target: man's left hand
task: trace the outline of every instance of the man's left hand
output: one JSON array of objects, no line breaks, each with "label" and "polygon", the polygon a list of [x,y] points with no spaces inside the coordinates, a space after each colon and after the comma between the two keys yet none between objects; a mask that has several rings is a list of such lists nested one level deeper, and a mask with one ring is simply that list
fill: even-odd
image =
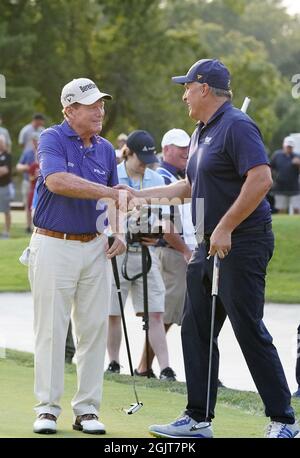
[{"label": "man's left hand", "polygon": [[223,229],[222,227],[216,227],[216,228],[213,232],[210,238],[210,245],[209,256],[213,256],[217,253],[220,259],[222,259],[226,257],[231,249],[231,231]]},{"label": "man's left hand", "polygon": [[107,243],[105,251],[106,253],[107,258],[110,259],[116,256],[123,254],[126,250],[126,244],[124,238],[119,235],[114,235],[114,241],[110,249],[107,241]]}]

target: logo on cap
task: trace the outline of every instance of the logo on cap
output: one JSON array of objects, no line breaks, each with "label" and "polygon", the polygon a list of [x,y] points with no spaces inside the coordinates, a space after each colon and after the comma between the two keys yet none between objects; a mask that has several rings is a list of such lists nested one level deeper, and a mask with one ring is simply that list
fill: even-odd
[{"label": "logo on cap", "polygon": [[199,74],[197,74],[197,78],[198,80],[202,79],[203,75]]},{"label": "logo on cap", "polygon": [[66,94],[64,97],[64,99],[68,101],[69,103],[71,102],[73,97],[75,97],[75,94],[71,93],[70,94]]},{"label": "logo on cap", "polygon": [[96,84],[94,83],[90,83],[84,86],[79,86],[80,90],[83,92],[85,92],[90,89],[96,88]]}]

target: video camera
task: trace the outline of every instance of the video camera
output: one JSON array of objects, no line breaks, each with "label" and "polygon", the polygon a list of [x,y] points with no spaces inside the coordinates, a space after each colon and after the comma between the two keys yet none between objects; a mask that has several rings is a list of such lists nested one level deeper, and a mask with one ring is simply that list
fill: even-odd
[{"label": "video camera", "polygon": [[127,231],[126,238],[128,244],[140,243],[144,237],[148,238],[159,239],[163,238],[164,233],[163,231],[163,227],[162,208],[153,206],[142,206],[139,210],[133,213],[128,217],[127,222]]}]

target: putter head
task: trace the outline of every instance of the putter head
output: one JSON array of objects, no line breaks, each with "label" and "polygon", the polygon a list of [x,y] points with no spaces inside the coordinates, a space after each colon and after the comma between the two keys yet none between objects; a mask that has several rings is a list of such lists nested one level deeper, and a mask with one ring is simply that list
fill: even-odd
[{"label": "putter head", "polygon": [[144,403],[141,402],[132,404],[131,405],[129,409],[124,409],[124,412],[129,415],[136,413],[139,409],[140,410],[143,405],[143,404]]}]

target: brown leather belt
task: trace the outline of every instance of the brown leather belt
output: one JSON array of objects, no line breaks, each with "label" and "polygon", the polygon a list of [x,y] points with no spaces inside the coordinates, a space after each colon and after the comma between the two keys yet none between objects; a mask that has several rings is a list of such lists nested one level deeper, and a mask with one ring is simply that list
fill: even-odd
[{"label": "brown leather belt", "polygon": [[98,233],[78,234],[69,234],[50,230],[41,228],[36,228],[35,227],[34,232],[39,234],[44,235],[51,237],[56,238],[67,240],[86,242],[88,242],[92,240],[98,236],[102,234]]}]

